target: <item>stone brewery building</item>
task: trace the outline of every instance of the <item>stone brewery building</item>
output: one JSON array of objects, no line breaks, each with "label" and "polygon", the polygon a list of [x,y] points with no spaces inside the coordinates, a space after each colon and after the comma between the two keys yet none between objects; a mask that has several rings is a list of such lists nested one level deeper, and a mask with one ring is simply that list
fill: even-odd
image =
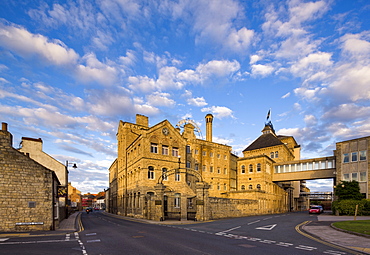
[{"label": "stone brewery building", "polygon": [[6,123],[2,123],[2,129],[0,132],[0,192],[3,196],[0,205],[0,232],[40,230],[53,230],[57,228],[59,223],[58,214],[58,203],[57,188],[60,183],[54,171],[50,170],[29,157],[29,156],[12,147],[12,134],[8,132]]},{"label": "stone brewery building", "polygon": [[[240,158],[233,154],[230,146],[216,143],[212,141],[212,128],[213,116],[209,114],[205,117],[206,123],[206,140],[197,138],[194,131],[198,129],[192,121],[183,121],[183,130],[174,127],[166,120],[151,127],[148,126],[148,117],[140,115],[136,115],[136,124],[120,121],[117,136],[118,144],[118,156],[110,168],[109,212],[135,217],[157,220],[174,219],[193,219],[202,220],[260,214],[282,213],[292,209],[307,208],[307,201],[299,196],[299,189],[305,189],[304,182],[297,181],[293,182],[274,183],[272,179],[275,162],[298,160],[300,156],[300,147],[291,136],[277,136],[272,126],[271,122],[266,125],[261,136],[243,151],[243,157]],[[293,187],[298,187],[298,191],[294,195]]]},{"label": "stone brewery building", "polygon": [[196,136],[199,129],[193,121],[187,120],[180,121],[175,127],[165,120],[149,128],[148,117],[137,114],[135,123],[120,121],[117,134],[118,148],[117,158],[112,164],[109,170],[109,186],[107,201],[107,208],[109,212],[122,215],[159,221],[169,219],[187,220],[191,219],[204,220],[262,214],[282,213],[295,210],[307,210],[309,206],[307,197],[300,195],[310,191],[305,186],[305,180],[314,179],[333,178],[337,184],[342,180],[356,180],[360,182],[361,192],[367,199],[369,196],[369,146],[370,136],[338,143],[334,156],[300,160],[300,146],[292,136],[276,135],[271,121],[266,122],[261,135],[244,150],[242,158],[234,155],[230,146],[212,142],[212,128],[213,116],[209,114],[205,116],[206,128],[206,140]]}]

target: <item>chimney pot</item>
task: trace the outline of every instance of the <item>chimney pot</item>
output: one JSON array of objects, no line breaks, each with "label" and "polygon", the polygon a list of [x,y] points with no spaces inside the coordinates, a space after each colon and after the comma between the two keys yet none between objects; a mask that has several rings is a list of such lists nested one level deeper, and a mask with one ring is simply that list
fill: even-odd
[{"label": "chimney pot", "polygon": [[8,131],[8,124],[4,122],[2,122],[2,131]]}]

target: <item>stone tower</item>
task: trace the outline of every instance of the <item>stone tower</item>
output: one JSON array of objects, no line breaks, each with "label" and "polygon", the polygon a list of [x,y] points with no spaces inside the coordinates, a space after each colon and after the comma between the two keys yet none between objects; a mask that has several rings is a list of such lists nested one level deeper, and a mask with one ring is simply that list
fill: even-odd
[{"label": "stone tower", "polygon": [[205,118],[206,120],[206,141],[212,142],[212,129],[213,115],[211,114],[207,114]]}]

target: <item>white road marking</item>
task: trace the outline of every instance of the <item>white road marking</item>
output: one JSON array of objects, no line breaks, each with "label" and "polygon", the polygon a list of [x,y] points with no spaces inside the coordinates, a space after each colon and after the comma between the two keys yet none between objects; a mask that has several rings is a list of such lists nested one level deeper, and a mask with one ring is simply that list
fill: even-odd
[{"label": "white road marking", "polygon": [[90,243],[101,242],[101,240],[100,239],[96,239],[94,240],[88,240],[85,242]]},{"label": "white road marking", "polygon": [[293,245],[292,243],[278,242],[280,243],[275,244],[277,245],[287,247],[289,247]]},{"label": "white road marking", "polygon": [[338,251],[328,250],[326,251],[325,251],[322,253],[336,255],[347,254],[344,252]]},{"label": "white road marking", "polygon": [[249,225],[256,223],[261,221],[260,220],[256,220],[258,221],[251,222],[246,225]]},{"label": "white road marking", "polygon": [[305,250],[311,251],[317,249],[316,247],[306,246],[302,245],[300,245],[294,248]]},{"label": "white road marking", "polygon": [[272,224],[274,225],[269,225],[261,227],[256,228],[256,229],[265,230],[272,230],[275,226],[276,228],[277,224]]},{"label": "white road marking", "polygon": [[230,229],[215,233],[217,235],[225,235],[225,233],[229,232],[236,229],[240,228],[242,226],[238,226]]}]

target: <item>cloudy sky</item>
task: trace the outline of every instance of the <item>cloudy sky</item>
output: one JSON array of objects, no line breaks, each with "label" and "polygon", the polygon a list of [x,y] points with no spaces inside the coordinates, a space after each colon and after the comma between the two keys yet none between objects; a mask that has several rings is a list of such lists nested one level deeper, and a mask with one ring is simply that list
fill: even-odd
[{"label": "cloudy sky", "polygon": [[[21,137],[43,138],[43,150],[60,161],[76,162],[79,168],[70,170],[70,182],[81,191],[96,193],[108,187],[108,169],[116,156],[116,133],[119,120],[134,122],[136,112],[148,116],[151,126],[167,118],[174,126],[182,119],[193,119],[205,134],[204,116],[208,113],[214,114],[214,141],[232,146],[237,155],[260,135],[270,107],[272,120],[278,134],[294,136],[302,148],[302,158],[332,156],[335,142],[370,135],[370,2],[365,0],[323,0],[319,1],[287,0],[236,1],[232,0],[100,0],[34,1],[2,0],[0,11],[0,121],[7,122],[14,137],[13,146],[18,148]],[[312,191],[331,191],[331,182],[322,180],[308,183]]]}]

